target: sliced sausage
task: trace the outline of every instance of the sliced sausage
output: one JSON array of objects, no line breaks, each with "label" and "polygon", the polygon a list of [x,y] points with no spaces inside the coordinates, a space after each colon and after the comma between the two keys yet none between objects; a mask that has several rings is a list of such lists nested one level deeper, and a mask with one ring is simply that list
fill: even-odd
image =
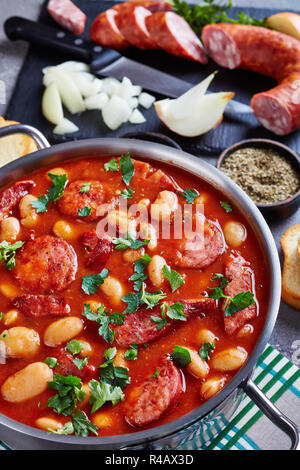
[{"label": "sliced sausage", "polygon": [[151,37],[145,23],[146,18],[152,15],[150,11],[142,6],[136,6],[134,9],[130,4],[127,12],[119,13],[116,18],[116,23],[121,33],[130,44],[141,49],[156,49],[157,47],[156,43]]},{"label": "sliced sausage", "polygon": [[[224,289],[225,295],[232,297],[241,292],[253,291],[254,282],[253,281],[253,273],[242,256],[238,255],[239,256],[231,256],[226,264],[225,272],[225,276],[231,280]],[[229,317],[225,317],[225,312],[224,317],[225,332],[229,335],[233,335],[242,326],[257,315],[256,305],[250,305],[250,306],[240,311],[235,313]]]},{"label": "sliced sausage", "polygon": [[146,27],[148,30],[152,39],[157,45],[160,48],[173,55],[186,59],[199,62],[205,64],[208,60],[205,51],[198,37],[184,19],[175,13],[170,11],[168,12],[156,12],[146,18]]},{"label": "sliced sausage", "polygon": [[272,77],[277,81],[278,85],[270,90],[255,94],[251,100],[251,106],[257,118],[263,126],[278,135],[285,135],[290,133],[300,126],[300,42],[294,38],[279,32],[257,26],[241,25],[218,24],[205,26],[202,35],[203,42],[211,57],[221,66],[232,69],[239,68],[246,69]]},{"label": "sliced sausage", "polygon": [[43,235],[26,243],[20,252],[16,257],[16,264],[13,273],[23,289],[31,293],[44,294],[59,292],[65,289],[74,281],[77,270],[77,256],[72,246],[62,239],[47,235]]},{"label": "sliced sausage", "polygon": [[[123,324],[115,327],[115,340],[118,345],[122,347],[127,347],[131,344],[144,344],[157,339],[163,336],[171,330],[176,324],[179,325],[180,321],[172,320],[166,316],[166,324],[162,329],[157,329],[157,323],[151,320],[151,317],[157,317],[162,318],[160,306],[157,306],[152,309],[148,309],[145,307],[141,307],[137,312],[126,315],[125,320]],[[178,301],[184,305],[184,313],[187,319],[196,314],[200,315],[206,312],[213,310],[215,306],[215,302],[211,299],[206,297],[200,297],[199,299],[183,300]],[[170,304],[173,302],[167,302]]]},{"label": "sliced sausage", "polygon": [[132,159],[133,165],[134,163],[135,170],[133,178],[144,179],[151,183],[159,185],[159,188],[162,189],[176,191],[181,191],[180,187],[173,179],[160,169],[157,170],[147,163]]},{"label": "sliced sausage", "polygon": [[177,405],[185,388],[182,374],[174,364],[174,363],[165,357],[161,362],[157,369],[157,373],[140,384],[133,389],[126,400],[125,409],[125,416],[128,423],[136,427],[141,427],[157,421],[166,411]]},{"label": "sliced sausage", "polygon": [[48,11],[53,18],[58,24],[72,33],[77,34],[83,33],[85,26],[86,20],[86,16],[72,1],[68,0],[49,0],[47,7]]},{"label": "sliced sausage", "polygon": [[122,50],[129,46],[129,43],[122,34],[118,27],[116,23],[115,18],[118,13],[116,10],[111,8],[101,13],[96,17],[91,26],[90,34],[92,41],[93,41],[103,46],[118,50]]},{"label": "sliced sausage", "polygon": [[24,294],[15,298],[13,302],[13,306],[19,310],[26,316],[38,317],[51,316],[65,316],[70,313],[70,307],[63,298],[60,298],[52,296]]},{"label": "sliced sausage", "polygon": [[0,199],[0,221],[2,221],[4,217],[8,215],[11,210],[16,206],[25,195],[27,195],[32,188],[35,187],[35,183],[30,180],[26,181],[22,181],[18,182],[13,186],[7,189],[1,194]]},{"label": "sliced sausage", "polygon": [[111,239],[107,234],[103,234],[100,239],[95,232],[85,232],[82,236],[81,240],[85,248],[88,255],[86,261],[86,265],[87,267],[91,266],[98,270],[102,269],[102,268],[107,262],[109,257],[113,250],[113,244]]},{"label": "sliced sausage", "polygon": [[212,264],[224,252],[225,246],[223,232],[217,223],[208,220],[201,214],[197,214],[197,217],[203,218],[203,222],[200,222],[200,226],[198,230],[195,230],[195,233],[188,236],[183,237],[182,240],[175,240],[175,247],[172,243],[164,249],[164,257],[168,260],[169,264],[173,264],[178,267],[200,269],[204,268]]},{"label": "sliced sausage", "polygon": [[128,12],[128,8],[134,8],[137,6],[142,6],[152,12],[163,11],[170,11],[174,8],[172,6],[169,2],[165,1],[153,0],[133,0],[135,1],[130,1],[117,4],[113,7],[116,10],[120,13]]},{"label": "sliced sausage", "polygon": [[58,359],[58,364],[54,372],[64,376],[72,375],[80,378],[85,381],[92,379],[95,375],[95,367],[89,364],[84,365],[82,369],[80,370],[73,361],[74,357],[69,353],[63,349],[59,349],[56,354],[53,355]]},{"label": "sliced sausage", "polygon": [[[96,220],[98,218],[97,213],[97,209],[104,201],[105,196],[103,186],[100,182],[96,181],[89,182],[91,181],[78,180],[71,183],[66,187],[62,197],[58,202],[59,209],[63,214],[79,219],[78,211],[83,209],[86,207],[92,210],[90,214],[81,218],[88,222]],[[84,193],[79,192],[85,183],[90,183],[90,188],[88,192]]]}]

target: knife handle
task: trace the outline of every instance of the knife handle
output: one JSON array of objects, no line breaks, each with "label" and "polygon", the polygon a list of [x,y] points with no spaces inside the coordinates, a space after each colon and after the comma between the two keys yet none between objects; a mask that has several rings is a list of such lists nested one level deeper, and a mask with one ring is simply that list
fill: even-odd
[{"label": "knife handle", "polygon": [[25,18],[15,16],[7,19],[4,24],[4,30],[7,36],[11,40],[15,40],[22,39],[36,45],[49,47],[74,58],[82,60],[91,64],[92,70],[99,70],[120,58],[121,56],[118,52],[95,44],[90,41],[84,39],[54,28],[47,25],[32,21]]}]

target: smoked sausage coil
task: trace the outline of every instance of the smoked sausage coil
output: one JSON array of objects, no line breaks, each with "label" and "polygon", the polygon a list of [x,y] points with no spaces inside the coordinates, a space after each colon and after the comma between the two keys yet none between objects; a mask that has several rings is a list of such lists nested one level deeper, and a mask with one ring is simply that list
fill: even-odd
[{"label": "smoked sausage coil", "polygon": [[[145,307],[140,308],[137,312],[126,315],[125,320],[123,324],[115,327],[115,342],[122,347],[127,347],[131,344],[144,344],[158,339],[168,333],[177,323],[182,323],[179,321],[172,320],[166,317],[167,324],[162,328],[157,330],[157,324],[150,317],[155,317],[162,318],[160,305],[152,309],[148,309]],[[213,299],[205,297],[201,297],[198,299],[184,300],[180,301],[184,306],[184,313],[187,320],[193,315],[197,314],[201,315],[205,312],[211,311],[215,306]],[[166,302],[169,304],[173,302]]]},{"label": "smoked sausage coil", "polygon": [[167,411],[176,405],[184,391],[184,386],[183,377],[181,373],[171,360],[164,358],[159,365],[156,371],[156,374],[135,387],[128,396],[125,406],[125,416],[128,423],[136,427],[141,427],[156,421]]},{"label": "smoked sausage coil", "polygon": [[[230,281],[224,289],[224,294],[228,296],[233,297],[241,292],[253,291],[254,285],[253,273],[242,256],[239,255],[235,256],[231,256],[226,264],[225,272],[225,276],[229,278]],[[250,305],[250,306],[240,311],[239,311],[228,317],[224,317],[225,332],[229,335],[235,334],[239,328],[243,326],[248,321],[254,318],[257,313],[256,305]]]},{"label": "smoked sausage coil", "polygon": [[145,23],[152,39],[157,45],[158,47],[175,56],[190,60],[199,62],[205,64],[208,60],[205,51],[198,37],[184,19],[175,13],[170,11],[168,12],[156,12],[146,18]]},{"label": "smoked sausage coil", "polygon": [[202,37],[205,46],[213,60],[223,67],[233,69],[238,68],[250,70],[273,78],[279,83],[274,88],[254,95],[250,103],[254,113],[262,125],[277,135],[286,135],[300,127],[300,41],[294,38],[279,32],[260,27],[244,25],[218,24],[216,25],[206,25],[203,30]]},{"label": "smoked sausage coil", "polygon": [[24,295],[19,296],[14,299],[13,306],[22,312],[26,316],[33,317],[56,316],[67,316],[70,312],[70,307],[63,298],[59,298],[53,296],[24,294]]},{"label": "smoked sausage coil", "polygon": [[49,0],[47,7],[48,11],[55,21],[61,26],[71,32],[75,34],[79,34],[83,33],[85,26],[86,20],[86,16],[72,1],[68,0]]},{"label": "smoked sausage coil", "polygon": [[34,181],[27,180],[29,181],[22,181],[18,182],[13,186],[9,188],[2,193],[0,197],[0,223],[4,217],[8,215],[11,210],[18,204],[23,197],[29,193],[29,192],[35,185]]}]

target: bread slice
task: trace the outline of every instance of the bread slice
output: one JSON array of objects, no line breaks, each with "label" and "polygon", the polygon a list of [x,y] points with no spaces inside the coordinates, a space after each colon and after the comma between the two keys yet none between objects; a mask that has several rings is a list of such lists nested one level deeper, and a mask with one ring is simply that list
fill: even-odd
[{"label": "bread slice", "polygon": [[[0,167],[22,156],[33,152],[38,150],[37,146],[33,139],[28,136],[21,134],[16,134],[11,136],[0,138]],[[0,127],[3,127],[20,123],[13,121],[7,121],[2,117],[0,115]]]},{"label": "bread slice", "polygon": [[280,241],[284,256],[284,260],[282,280],[282,297],[285,302],[295,308],[300,310],[300,223],[291,227],[285,232]]}]

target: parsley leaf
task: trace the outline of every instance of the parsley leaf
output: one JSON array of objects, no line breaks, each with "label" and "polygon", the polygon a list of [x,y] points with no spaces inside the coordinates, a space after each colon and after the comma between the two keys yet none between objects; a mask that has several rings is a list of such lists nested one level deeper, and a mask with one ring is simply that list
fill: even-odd
[{"label": "parsley leaf", "polygon": [[122,175],[124,183],[128,186],[134,174],[135,169],[131,159],[129,153],[124,154],[120,159],[120,168]]},{"label": "parsley leaf", "polygon": [[66,346],[67,350],[73,355],[80,353],[83,347],[81,343],[79,341],[72,339],[74,340],[69,341]]},{"label": "parsley leaf", "polygon": [[104,354],[104,357],[108,360],[112,360],[115,356],[117,352],[117,351],[116,347],[111,347],[113,348],[109,348],[105,350],[103,356]]},{"label": "parsley leaf", "polygon": [[199,351],[199,354],[202,359],[206,361],[208,361],[210,358],[210,353],[215,349],[215,345],[213,343],[205,342],[203,342],[201,347]]},{"label": "parsley leaf", "polygon": [[76,436],[87,437],[88,437],[90,433],[97,435],[97,433],[98,427],[91,422],[89,420],[86,414],[81,410],[77,410],[75,414],[72,415],[72,423],[74,430]]},{"label": "parsley leaf", "polygon": [[104,305],[98,308],[97,313],[93,312],[88,304],[84,304],[84,312],[81,314],[86,317],[88,320],[97,322],[101,325],[98,330],[99,335],[103,337],[107,342],[112,343],[114,339],[115,332],[110,327],[110,323],[117,324],[122,324],[124,321],[124,313],[120,313],[118,312],[108,315],[110,311],[105,309]]},{"label": "parsley leaf", "polygon": [[31,202],[31,206],[36,209],[36,212],[39,213],[46,212],[48,207],[49,201],[54,203],[62,197],[67,181],[67,174],[57,175],[51,173],[47,173],[52,182],[52,184],[50,188],[45,195],[39,196],[38,200]]},{"label": "parsley leaf", "polygon": [[167,306],[167,310],[166,315],[171,319],[177,320],[186,321],[186,316],[184,313],[184,306],[181,302],[177,302],[173,304]]},{"label": "parsley leaf", "polygon": [[126,303],[127,303],[127,306],[123,313],[126,314],[135,313],[141,304],[141,294],[140,292],[136,293],[129,292],[129,293],[124,296],[123,296],[121,300]]},{"label": "parsley leaf", "polygon": [[100,370],[100,381],[104,383],[108,384],[114,387],[119,387],[122,389],[126,387],[130,382],[130,378],[128,374],[128,369],[123,367],[115,367],[113,361],[114,360],[110,360],[105,362],[99,366]]},{"label": "parsley leaf", "polygon": [[157,324],[156,327],[157,330],[159,330],[163,328],[167,323],[165,316],[165,315],[162,311],[162,317],[152,316],[150,316],[151,321],[152,321]]},{"label": "parsley leaf", "polygon": [[92,209],[88,207],[84,207],[83,209],[78,209],[78,216],[81,217],[85,217],[90,215],[92,211]]},{"label": "parsley leaf", "polygon": [[83,291],[88,295],[94,294],[98,292],[98,287],[104,283],[104,279],[108,276],[109,272],[107,269],[103,269],[99,274],[95,274],[87,275],[82,278],[82,284],[81,286]]},{"label": "parsley leaf", "polygon": [[190,353],[187,349],[177,345],[175,345],[174,349],[171,355],[172,360],[177,363],[178,363],[180,367],[185,367],[191,362],[191,358]]},{"label": "parsley leaf", "polygon": [[255,305],[254,295],[252,292],[248,291],[246,292],[242,292],[238,293],[235,297],[231,298],[231,302],[227,306],[225,310],[225,317],[227,317],[231,316],[235,313],[244,309],[251,305]]},{"label": "parsley leaf", "polygon": [[153,377],[158,377],[158,369],[156,369],[156,370],[152,376]]},{"label": "parsley leaf", "polygon": [[184,284],[184,280],[178,272],[172,269],[168,266],[164,265],[162,269],[162,273],[164,276],[169,282],[171,286],[172,292],[175,292],[180,286]]},{"label": "parsley leaf", "polygon": [[134,265],[134,274],[128,279],[131,281],[135,281],[134,284],[134,290],[137,292],[141,290],[143,282],[149,277],[144,272],[145,268],[147,267],[151,260],[151,257],[146,254],[140,258],[133,263]]},{"label": "parsley leaf", "polygon": [[127,189],[123,189],[120,196],[125,199],[129,199],[132,198],[132,197],[135,192],[134,190],[130,188],[125,188]]},{"label": "parsley leaf", "polygon": [[129,232],[128,232],[126,236],[128,238],[123,238],[121,237],[112,239],[113,244],[116,245],[114,249],[122,251],[129,248],[132,249],[138,249],[146,245],[151,241],[149,240],[143,240],[145,241],[136,240],[133,235]]},{"label": "parsley leaf", "polygon": [[138,345],[136,344],[131,344],[130,347],[130,349],[126,350],[124,356],[126,360],[137,360],[138,354]]},{"label": "parsley leaf", "polygon": [[93,379],[89,383],[90,392],[91,394],[90,403],[92,407],[91,414],[95,413],[98,410],[102,407],[105,403],[110,402],[114,405],[118,403],[119,401],[123,401],[125,397],[122,391],[121,387],[113,387],[107,383],[99,382]]},{"label": "parsley leaf", "polygon": [[31,206],[36,209],[37,214],[38,213],[42,213],[47,211],[47,207],[48,203],[49,202],[47,197],[43,195],[40,195],[37,200],[31,202]]},{"label": "parsley leaf", "polygon": [[61,414],[65,416],[70,416],[73,412],[77,404],[77,400],[82,401],[85,395],[81,389],[82,383],[79,377],[70,375],[68,376],[63,376],[59,374],[55,373],[54,380],[48,383],[48,387],[54,390],[58,391],[58,393],[49,399],[46,406],[53,408],[56,413]]},{"label": "parsley leaf", "polygon": [[211,278],[212,281],[220,279],[220,284],[219,286],[222,290],[229,282],[229,278],[220,273],[214,273]]},{"label": "parsley leaf", "polygon": [[56,430],[49,428],[47,430],[52,433],[62,435],[70,435],[74,434],[74,428],[72,422],[73,421],[69,421],[65,423],[63,427]]},{"label": "parsley leaf", "polygon": [[82,370],[83,369],[86,364],[87,366],[88,361],[90,357],[91,356],[84,358],[74,358],[73,361],[74,365],[80,370]]},{"label": "parsley leaf", "polygon": [[225,213],[229,213],[232,212],[232,208],[231,204],[227,201],[220,201],[220,204],[222,208],[227,212]]},{"label": "parsley leaf", "polygon": [[2,261],[5,267],[9,270],[11,270],[15,265],[15,261],[16,251],[21,248],[24,244],[26,242],[19,241],[13,244],[10,244],[5,240],[0,243],[0,261]]},{"label": "parsley leaf", "polygon": [[89,192],[91,184],[90,182],[86,182],[88,183],[84,183],[81,188],[80,187],[79,193],[83,193],[84,194]]},{"label": "parsley leaf", "polygon": [[57,358],[52,357],[48,357],[43,361],[51,368],[56,368],[58,364]]},{"label": "parsley leaf", "polygon": [[193,203],[195,199],[195,198],[199,196],[199,193],[196,191],[192,189],[186,189],[181,193],[184,198],[185,198],[188,203]]},{"label": "parsley leaf", "polygon": [[164,299],[167,296],[160,289],[156,292],[152,293],[145,291],[145,287],[146,287],[145,283],[142,284],[142,289],[141,302],[145,303],[147,305],[147,309],[151,309],[155,307],[155,306],[159,304],[160,300]]},{"label": "parsley leaf", "polygon": [[105,171],[110,171],[115,172],[119,171],[118,163],[116,158],[112,158],[109,162],[105,163],[104,166]]}]

